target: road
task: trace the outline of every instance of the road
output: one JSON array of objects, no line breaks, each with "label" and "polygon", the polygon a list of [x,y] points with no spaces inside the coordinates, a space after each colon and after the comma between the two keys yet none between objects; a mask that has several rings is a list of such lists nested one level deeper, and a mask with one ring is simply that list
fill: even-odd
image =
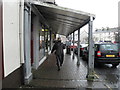
[{"label": "road", "polygon": [[[104,65],[96,66],[94,67],[95,75],[98,79],[99,83],[100,81],[103,82],[104,86],[106,86],[106,87],[110,89],[108,90],[112,90],[115,89],[116,90],[116,88],[119,88],[118,90],[120,90],[120,79],[119,80],[120,74],[120,65],[119,65],[115,68],[111,66],[113,65],[109,64],[102,64]],[[83,59],[81,60],[83,60],[82,63],[83,64],[87,66],[86,60],[85,62]]]}]

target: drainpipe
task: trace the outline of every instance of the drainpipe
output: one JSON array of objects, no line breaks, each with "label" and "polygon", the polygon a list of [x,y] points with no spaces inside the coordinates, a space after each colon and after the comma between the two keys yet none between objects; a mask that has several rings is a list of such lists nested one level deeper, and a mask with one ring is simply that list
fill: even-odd
[{"label": "drainpipe", "polygon": [[24,62],[24,37],[23,39],[24,35],[23,36],[24,32],[23,34],[24,30],[23,32],[24,28],[24,0],[22,0],[18,3],[20,3],[19,7],[20,5],[19,14],[19,32],[20,46],[20,63],[23,64]]},{"label": "drainpipe", "polygon": [[23,85],[24,83],[24,76],[25,78],[24,67],[24,0],[20,0],[19,3],[19,9],[20,7],[19,12],[19,43],[20,57],[20,64],[22,68],[21,74],[22,76],[21,80],[22,78],[21,82],[22,81],[23,81],[23,82],[20,83]]}]

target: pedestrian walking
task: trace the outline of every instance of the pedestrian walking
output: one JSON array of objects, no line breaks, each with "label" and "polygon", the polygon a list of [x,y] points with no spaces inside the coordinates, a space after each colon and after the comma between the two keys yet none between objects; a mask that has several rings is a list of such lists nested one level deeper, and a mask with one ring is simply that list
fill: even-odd
[{"label": "pedestrian walking", "polygon": [[65,49],[65,45],[61,42],[61,38],[59,37],[55,43],[52,49],[51,53],[55,52],[56,58],[56,64],[58,68],[58,71],[60,71],[60,66],[62,66],[64,58],[63,48],[64,49]]},{"label": "pedestrian walking", "polygon": [[66,54],[70,54],[71,56],[71,48],[70,50],[71,41],[67,40],[66,43]]}]

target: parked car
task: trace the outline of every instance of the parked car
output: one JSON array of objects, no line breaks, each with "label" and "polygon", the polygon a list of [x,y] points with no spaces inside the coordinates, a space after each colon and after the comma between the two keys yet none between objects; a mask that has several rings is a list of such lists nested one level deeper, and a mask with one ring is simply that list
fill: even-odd
[{"label": "parked car", "polygon": [[84,49],[82,53],[83,53],[82,56],[83,60],[88,60],[88,46],[86,47],[84,47]]},{"label": "parked car", "polygon": [[[102,44],[96,44],[94,45],[95,49],[95,64],[101,63],[104,64],[112,64],[115,68],[118,64],[119,66],[120,60],[120,44],[114,44],[110,43],[112,44],[108,43],[104,44],[106,43]],[[88,46],[85,50],[84,48],[83,54],[84,53],[83,57],[84,59],[88,59]]]},{"label": "parked car", "polygon": [[[83,56],[83,52],[84,48],[88,46],[88,44],[80,44],[80,56]],[[78,54],[78,45],[75,49],[74,53],[77,54]]]},{"label": "parked car", "polygon": [[77,48],[77,43],[74,43],[74,46],[73,43],[70,45],[70,49],[73,50],[74,47],[74,49]]}]

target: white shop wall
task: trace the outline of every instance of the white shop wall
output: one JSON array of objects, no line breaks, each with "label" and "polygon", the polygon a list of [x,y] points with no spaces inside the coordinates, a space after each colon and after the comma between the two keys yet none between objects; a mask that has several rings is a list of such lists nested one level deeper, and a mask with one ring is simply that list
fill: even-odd
[{"label": "white shop wall", "polygon": [[4,71],[5,77],[11,73],[15,70],[20,67],[20,50],[19,46],[20,48],[19,43],[19,5],[18,1],[20,0],[14,0],[14,2],[9,2],[9,0],[4,0],[5,2],[3,4],[3,40],[4,56]]}]

